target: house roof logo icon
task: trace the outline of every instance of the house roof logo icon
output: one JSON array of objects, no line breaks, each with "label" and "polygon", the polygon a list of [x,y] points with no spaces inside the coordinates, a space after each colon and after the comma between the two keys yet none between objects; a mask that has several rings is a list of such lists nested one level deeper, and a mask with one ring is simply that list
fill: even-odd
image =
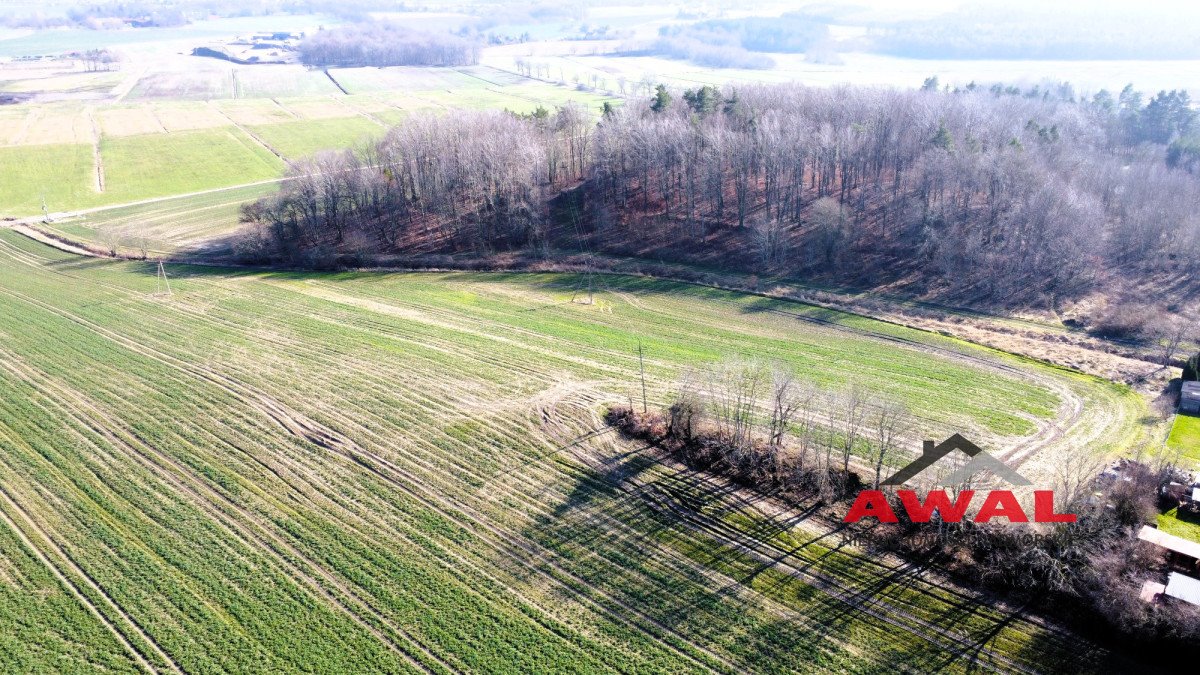
[{"label": "house roof logo icon", "polygon": [[987,469],[1010,484],[1020,486],[1032,485],[1030,481],[1002,462],[986,452],[960,434],[956,433],[939,444],[929,440],[924,441],[922,455],[898,471],[881,484],[888,485],[900,485],[910,480],[928,468],[937,461],[956,450],[963,452],[971,459],[965,464],[940,481],[944,485],[953,485],[964,482],[974,474]]}]

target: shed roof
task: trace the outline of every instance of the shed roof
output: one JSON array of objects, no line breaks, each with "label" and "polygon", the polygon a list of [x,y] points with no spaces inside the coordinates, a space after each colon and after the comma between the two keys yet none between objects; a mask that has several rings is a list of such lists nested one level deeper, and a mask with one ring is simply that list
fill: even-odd
[{"label": "shed roof", "polygon": [[1189,381],[1183,383],[1181,393],[1183,399],[1188,400],[1200,400],[1200,381]]},{"label": "shed roof", "polygon": [[1200,580],[1175,572],[1170,572],[1164,593],[1169,596],[1177,598],[1198,606],[1200,606]]},{"label": "shed roof", "polygon": [[1155,582],[1147,579],[1144,583],[1139,594],[1141,599],[1146,602],[1152,602],[1157,595],[1164,593],[1166,587],[1164,584]]},{"label": "shed roof", "polygon": [[1152,527],[1144,525],[1139,532],[1138,538],[1160,546],[1174,552],[1196,559],[1200,560],[1200,542],[1196,542],[1173,535]]}]

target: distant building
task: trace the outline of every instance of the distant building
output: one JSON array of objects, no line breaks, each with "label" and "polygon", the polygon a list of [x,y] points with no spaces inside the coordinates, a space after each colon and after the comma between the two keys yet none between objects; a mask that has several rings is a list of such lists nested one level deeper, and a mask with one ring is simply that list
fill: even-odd
[{"label": "distant building", "polygon": [[1179,409],[1181,413],[1200,414],[1200,381],[1189,381],[1183,383],[1182,388]]}]

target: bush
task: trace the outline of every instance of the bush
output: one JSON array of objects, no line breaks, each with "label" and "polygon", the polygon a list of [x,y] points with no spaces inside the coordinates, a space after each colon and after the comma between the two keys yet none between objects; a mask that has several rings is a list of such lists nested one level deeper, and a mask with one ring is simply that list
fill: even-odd
[{"label": "bush", "polygon": [[1147,328],[1158,322],[1161,317],[1161,312],[1151,305],[1138,303],[1118,303],[1105,308],[1092,327],[1091,332],[1102,337],[1120,339],[1138,339],[1144,336]]},{"label": "bush", "polygon": [[1195,381],[1200,380],[1200,352],[1197,352],[1186,361],[1183,368],[1182,381]]}]

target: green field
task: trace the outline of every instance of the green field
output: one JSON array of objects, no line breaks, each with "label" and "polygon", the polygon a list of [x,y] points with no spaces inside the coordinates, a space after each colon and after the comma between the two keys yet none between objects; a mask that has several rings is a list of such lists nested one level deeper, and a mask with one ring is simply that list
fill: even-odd
[{"label": "green field", "polygon": [[104,203],[117,203],[247,183],[278,177],[283,171],[283,162],[238,129],[224,128],[163,135],[143,135],[102,140],[101,149],[105,173]]},{"label": "green field", "polygon": [[39,145],[24,147],[0,147],[0,214],[25,214],[40,213],[43,198],[51,211],[61,210],[68,204],[81,204],[95,198],[92,186],[92,148],[85,145]]},{"label": "green field", "polygon": [[1174,535],[1195,541],[1200,542],[1200,518],[1187,513],[1180,514],[1177,508],[1173,508],[1157,516],[1157,525],[1159,529]]},{"label": "green field", "polygon": [[101,143],[105,191],[99,193],[95,187],[92,148],[81,145],[44,145],[0,148],[0,214],[26,215],[40,213],[43,195],[49,211],[55,212],[138,200],[254,182],[282,175],[283,162],[238,129],[229,128],[106,138]]},{"label": "green field", "polygon": [[248,127],[262,140],[285,157],[297,159],[325,150],[355,147],[382,137],[387,130],[363,116],[314,120],[299,120],[268,125]]},{"label": "green field", "polygon": [[[602,408],[639,396],[637,342],[644,343],[651,404],[664,401],[683,367],[739,356],[776,360],[821,385],[870,384],[882,396],[903,400],[921,417],[919,434],[937,438],[953,429],[1005,446],[1078,400],[1088,425],[1063,421],[1064,442],[1134,436],[1144,410],[1136,396],[1108,384],[936,336],[800,304],[635,277],[604,278],[594,304],[571,303],[577,277],[545,274],[311,274],[239,271],[168,265],[174,296],[158,297],[153,264],[77,258],[0,230],[0,387],[0,617],[0,660],[18,670],[59,670],[75,664],[129,670],[137,658],[157,669],[194,671],[447,672],[697,672],[884,671],[901,661],[916,671],[1104,669],[1114,665],[1106,648],[1005,609],[904,563],[837,546],[825,525],[805,518],[782,520],[707,477],[667,464],[603,431]],[[1051,441],[1022,470],[1054,465],[1057,445]]]},{"label": "green field", "polygon": [[1200,417],[1191,415],[1178,414],[1176,418],[1167,442],[1169,448],[1180,451],[1182,457],[1195,463],[1200,463]]}]

